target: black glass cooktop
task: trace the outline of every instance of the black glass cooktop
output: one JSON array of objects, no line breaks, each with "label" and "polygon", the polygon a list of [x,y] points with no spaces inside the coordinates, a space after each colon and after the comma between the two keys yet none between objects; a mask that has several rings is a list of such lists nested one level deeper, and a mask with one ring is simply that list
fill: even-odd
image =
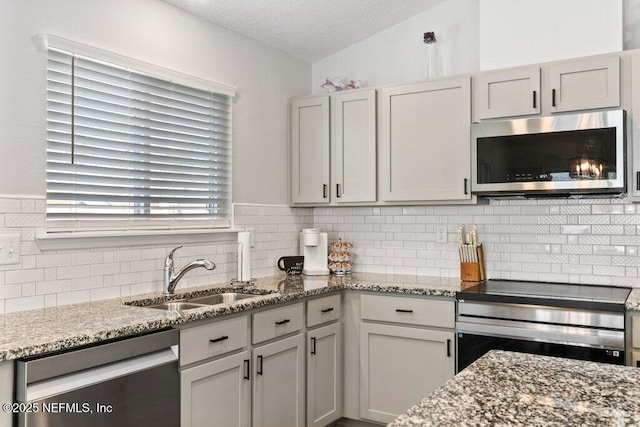
[{"label": "black glass cooktop", "polygon": [[477,285],[457,293],[458,299],[475,299],[482,300],[505,301],[516,299],[522,302],[527,299],[536,300],[552,300],[607,304],[623,305],[632,289],[623,287],[542,282],[520,281],[494,279],[481,282]]}]

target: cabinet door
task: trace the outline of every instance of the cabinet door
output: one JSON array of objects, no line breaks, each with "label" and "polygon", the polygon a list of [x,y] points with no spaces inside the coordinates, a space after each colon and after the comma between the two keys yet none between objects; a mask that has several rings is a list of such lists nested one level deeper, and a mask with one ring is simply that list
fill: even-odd
[{"label": "cabinet door", "polygon": [[481,73],[478,77],[479,95],[478,118],[483,119],[529,115],[540,114],[540,67],[535,66],[521,69]]},{"label": "cabinet door", "polygon": [[454,333],[379,324],[362,323],[360,355],[361,359],[361,372],[360,409],[362,418],[380,422],[388,423],[417,403],[453,377],[455,372],[454,353]]},{"label": "cabinet door", "polygon": [[334,200],[338,203],[347,202],[371,202],[376,200],[376,93],[374,89],[362,91],[337,93],[332,96],[333,138],[333,182],[335,194]]},{"label": "cabinet door", "polygon": [[247,351],[181,371],[181,426],[186,427],[241,426],[248,427],[250,423],[250,404],[249,353]]},{"label": "cabinet door", "polygon": [[342,398],[341,329],[339,322],[308,332],[307,367],[307,426],[325,426],[341,417]]},{"label": "cabinet door", "polygon": [[550,89],[549,98],[551,112],[559,112],[601,108],[618,107],[620,103],[620,60],[618,56],[574,61],[551,65],[549,69],[549,77]]},{"label": "cabinet door", "polygon": [[291,193],[290,197],[292,203],[329,203],[329,146],[330,142],[329,113],[329,96],[318,97],[295,99],[291,101],[291,111],[290,124],[291,128],[290,143],[290,179]]},{"label": "cabinet door", "polygon": [[304,426],[305,418],[304,344],[304,334],[300,334],[281,340],[253,349],[253,427],[270,427],[274,426],[285,427]]},{"label": "cabinet door", "polygon": [[636,50],[631,55],[631,70],[630,75],[631,97],[631,111],[628,111],[627,146],[627,155],[630,159],[627,189],[628,194],[635,198],[631,201],[640,201],[640,51]]},{"label": "cabinet door", "polygon": [[471,198],[469,186],[470,170],[470,77],[456,78],[389,87],[382,90],[382,179],[383,187],[382,196],[384,201],[444,201],[467,200]]}]

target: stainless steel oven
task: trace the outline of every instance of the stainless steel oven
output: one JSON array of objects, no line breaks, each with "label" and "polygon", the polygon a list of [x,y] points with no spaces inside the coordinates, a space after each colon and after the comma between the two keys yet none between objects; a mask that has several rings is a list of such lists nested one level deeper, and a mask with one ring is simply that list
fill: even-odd
[{"label": "stainless steel oven", "polygon": [[69,352],[17,361],[17,398],[18,426],[25,427],[87,427],[128,427],[141,426],[174,427],[179,425],[180,417],[178,358],[179,331],[168,330]]},{"label": "stainless steel oven", "polygon": [[458,293],[456,321],[457,345],[456,372],[460,371],[490,350],[498,349],[602,362],[622,365],[625,361],[625,314],[624,303],[630,292],[629,288],[532,282],[490,280]]},{"label": "stainless steel oven", "polygon": [[623,110],[608,111],[513,120],[484,122],[472,125],[472,192],[479,195],[527,195],[550,194],[560,195],[602,193],[620,193],[624,191],[625,181],[625,142],[626,116]]}]

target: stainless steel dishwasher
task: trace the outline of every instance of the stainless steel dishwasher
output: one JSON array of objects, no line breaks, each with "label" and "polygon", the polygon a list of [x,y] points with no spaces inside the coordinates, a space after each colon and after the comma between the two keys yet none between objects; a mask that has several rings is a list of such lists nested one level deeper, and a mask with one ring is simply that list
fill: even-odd
[{"label": "stainless steel dishwasher", "polygon": [[20,427],[69,427],[80,426],[103,427],[151,426],[158,427],[174,427],[180,425],[178,356],[179,330],[168,330],[69,352],[18,361],[16,373],[17,386],[16,397],[20,405],[17,422]]}]

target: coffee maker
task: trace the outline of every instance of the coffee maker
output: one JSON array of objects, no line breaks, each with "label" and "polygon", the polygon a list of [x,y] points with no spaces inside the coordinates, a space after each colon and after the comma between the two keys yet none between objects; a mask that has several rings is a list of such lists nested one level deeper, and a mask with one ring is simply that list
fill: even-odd
[{"label": "coffee maker", "polygon": [[318,229],[303,229],[300,235],[300,249],[301,253],[304,257],[304,263],[303,274],[311,276],[324,275],[329,275],[328,262],[328,242],[327,233],[320,233]]}]

